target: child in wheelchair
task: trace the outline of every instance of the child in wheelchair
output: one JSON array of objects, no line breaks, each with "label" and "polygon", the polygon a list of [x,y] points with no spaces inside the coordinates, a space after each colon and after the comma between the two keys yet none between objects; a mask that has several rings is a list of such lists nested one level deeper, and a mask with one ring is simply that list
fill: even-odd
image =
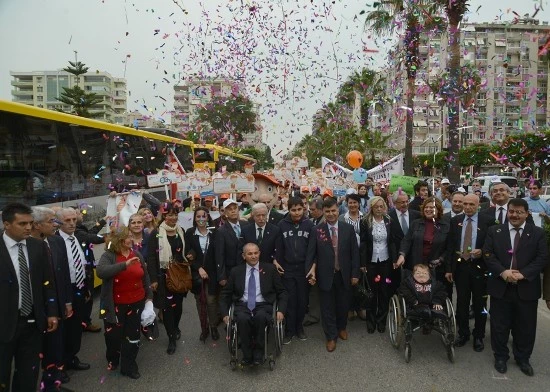
[{"label": "child in wheelchair", "polygon": [[407,317],[411,316],[411,321],[418,325],[424,325],[424,332],[429,333],[430,325],[439,320],[446,320],[447,318],[445,307],[447,295],[445,286],[440,282],[432,278],[429,267],[423,264],[418,264],[414,266],[412,274],[403,279],[399,288],[399,294],[405,299]]}]

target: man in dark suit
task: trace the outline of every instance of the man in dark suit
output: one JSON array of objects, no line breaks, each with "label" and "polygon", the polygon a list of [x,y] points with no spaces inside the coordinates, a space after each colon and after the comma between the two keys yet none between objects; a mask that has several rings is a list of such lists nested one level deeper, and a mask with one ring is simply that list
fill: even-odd
[{"label": "man in dark suit", "polygon": [[[31,208],[21,203],[10,203],[3,209],[2,216],[4,231],[0,238],[0,312],[2,319],[0,326],[0,391],[36,391],[40,364],[39,356],[42,346],[43,331],[50,333],[57,329],[58,317],[57,299],[51,270],[48,261],[47,245],[42,241],[30,237],[33,219]],[[14,361],[15,368],[12,380],[12,361]]]},{"label": "man in dark suit", "polygon": [[237,265],[242,263],[242,228],[249,223],[245,220],[239,220],[239,210],[238,203],[231,199],[226,199],[223,204],[224,213],[226,218],[226,222],[218,228],[215,238],[215,248],[214,248],[218,282],[224,287],[230,274],[231,269]]},{"label": "man in dark suit", "polygon": [[66,247],[64,241],[54,234],[57,228],[54,211],[45,207],[36,206],[32,207],[34,223],[31,233],[32,237],[43,241],[48,245],[50,267],[53,272],[54,280],[58,302],[58,310],[60,317],[58,321],[58,328],[53,332],[44,335],[43,341],[42,384],[44,392],[51,392],[59,390],[56,383],[66,383],[71,380],[63,369],[63,320],[72,315],[72,289]]},{"label": "man in dark suit", "polygon": [[487,216],[478,213],[479,197],[474,194],[469,194],[463,197],[463,207],[464,213],[451,218],[451,225],[447,243],[447,253],[445,267],[445,276],[448,281],[456,283],[457,298],[456,319],[458,326],[458,336],[455,346],[463,347],[470,338],[469,317],[470,297],[473,303],[475,322],[473,333],[474,340],[473,345],[475,351],[480,352],[484,349],[483,337],[485,337],[487,284],[487,270],[482,255],[482,251],[488,227],[491,225]]},{"label": "man in dark suit", "polygon": [[451,210],[443,214],[444,218],[448,220],[455,217],[457,215],[463,214],[463,207],[464,193],[459,191],[456,191],[452,193],[451,200]]},{"label": "man in dark suit", "polygon": [[229,321],[228,315],[231,304],[235,304],[235,311],[234,316],[237,322],[240,344],[243,354],[242,365],[261,364],[264,357],[265,327],[272,317],[273,305],[277,299],[277,322],[281,322],[284,318],[288,297],[280,277],[272,263],[260,263],[260,250],[256,244],[248,243],[243,247],[243,257],[246,263],[232,269],[228,282],[222,291],[220,298],[220,306],[224,321],[227,325]]},{"label": "man in dark suit", "polygon": [[259,196],[258,200],[260,203],[264,203],[268,208],[268,222],[277,225],[279,221],[283,219],[285,215],[279,212],[273,208],[273,205],[275,201],[274,196],[269,194],[265,193]]},{"label": "man in dark suit", "polygon": [[356,235],[353,226],[347,223],[338,221],[339,212],[336,199],[327,196],[323,203],[325,222],[312,228],[311,230],[306,259],[306,269],[308,273],[310,284],[314,284],[318,279],[319,284],[322,324],[326,339],[326,349],[330,352],[335,351],[337,339],[348,340],[348,334],[346,328],[351,295],[351,287],[359,282],[359,252]]},{"label": "man in dark suit", "polygon": [[[487,215],[488,219],[492,226],[495,225],[508,223],[507,212],[508,205],[511,195],[511,190],[509,186],[502,182],[491,182],[489,189],[493,206],[481,210],[480,213]],[[531,215],[527,215],[527,223],[534,223]]]},{"label": "man in dark suit", "polygon": [[256,203],[252,208],[251,212],[252,224],[245,225],[242,230],[243,243],[254,243],[258,245],[260,249],[260,262],[265,263],[273,263],[275,256],[275,250],[277,239],[280,234],[280,230],[278,226],[267,222],[268,208],[264,203]]},{"label": "man in dark suit", "polygon": [[534,371],[529,361],[535,343],[538,300],[541,296],[541,286],[540,275],[548,262],[548,249],[544,230],[527,222],[528,204],[524,199],[511,199],[507,206],[507,224],[492,226],[488,231],[483,251],[483,255],[489,272],[487,292],[491,297],[490,319],[491,331],[491,343],[495,359],[495,369],[501,373],[507,372],[507,362],[509,358],[508,339],[511,331],[513,338],[513,353],[516,361],[523,373],[533,377]]}]

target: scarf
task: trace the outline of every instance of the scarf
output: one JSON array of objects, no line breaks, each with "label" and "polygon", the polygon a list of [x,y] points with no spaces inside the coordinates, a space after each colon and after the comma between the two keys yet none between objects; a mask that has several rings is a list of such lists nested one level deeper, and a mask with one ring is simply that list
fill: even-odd
[{"label": "scarf", "polygon": [[[168,269],[169,264],[172,259],[172,249],[170,244],[168,240],[167,229],[172,232],[174,229],[174,227],[170,227],[163,221],[159,226],[158,236],[159,240],[159,260],[161,269]],[[182,228],[176,225],[175,229],[176,231],[176,235],[181,238],[183,244],[182,249],[182,255],[185,262],[188,262],[186,258],[184,253],[185,245],[184,234]]]}]

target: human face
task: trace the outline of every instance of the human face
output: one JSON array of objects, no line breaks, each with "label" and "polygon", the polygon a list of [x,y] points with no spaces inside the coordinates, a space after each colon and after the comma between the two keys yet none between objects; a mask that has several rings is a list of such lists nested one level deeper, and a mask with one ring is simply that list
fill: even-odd
[{"label": "human face", "polygon": [[372,179],[367,179],[366,182],[367,187],[372,187],[373,183]]},{"label": "human face", "polygon": [[323,211],[315,206],[315,204],[311,204],[309,209],[310,213],[310,216],[315,219],[316,219],[322,216],[323,215]]},{"label": "human face", "polygon": [[14,221],[10,222],[5,221],[3,222],[6,235],[15,241],[19,242],[30,237],[33,223],[33,218],[31,214],[23,214],[15,213]]},{"label": "human face", "polygon": [[35,220],[34,224],[35,228],[44,236],[48,236],[55,235],[55,232],[58,226],[58,224],[55,218],[55,214],[49,214],[44,221],[40,222],[36,222]]},{"label": "human face", "polygon": [[421,268],[417,268],[414,272],[413,275],[414,279],[419,283],[427,283],[430,277],[429,271],[428,271],[425,269]]},{"label": "human face", "polygon": [[528,212],[522,207],[518,206],[510,205],[507,212],[507,217],[510,224],[516,228],[521,226],[526,221],[528,214]]},{"label": "human face", "polygon": [[418,195],[422,198],[420,199],[424,199],[428,197],[428,188],[424,186],[422,188],[421,186]]},{"label": "human face", "polygon": [[492,198],[494,203],[500,205],[504,205],[508,202],[509,198],[509,193],[506,184],[501,183],[503,184],[498,184],[493,186],[491,193]]},{"label": "human face", "polygon": [[437,214],[436,209],[435,203],[431,203],[430,201],[424,208],[424,215],[426,219],[431,219],[435,218]]},{"label": "human face", "polygon": [[476,195],[472,194],[469,194],[463,197],[463,208],[465,215],[469,216],[470,217],[474,215],[478,211],[479,203],[479,199]]},{"label": "human face", "polygon": [[538,188],[536,185],[532,184],[534,185],[530,185],[528,189],[529,189],[529,193],[531,198],[534,198],[539,197],[541,188]]},{"label": "human face", "polygon": [[228,206],[225,209],[224,213],[228,221],[229,221],[233,223],[237,222],[237,221],[239,217],[239,208],[237,204],[233,203]]},{"label": "human face", "polygon": [[149,210],[144,210],[142,214],[143,218],[143,221],[146,223],[151,223],[153,220],[153,215],[151,211]]},{"label": "human face", "polygon": [[385,210],[385,206],[383,201],[382,200],[378,200],[377,202],[370,206],[373,212],[373,214],[377,219],[381,218],[386,211]]},{"label": "human face", "polygon": [[475,191],[477,190],[481,190],[481,184],[478,182],[474,182],[472,185],[473,190]]},{"label": "human face", "polygon": [[366,186],[360,186],[358,189],[358,193],[360,196],[364,196],[367,192],[367,190]]},{"label": "human face", "polygon": [[60,225],[59,229],[69,235],[73,235],[75,231],[76,227],[77,219],[77,215],[75,211],[64,212],[63,218],[60,223]]},{"label": "human face", "polygon": [[336,204],[330,207],[324,207],[323,210],[325,221],[329,224],[334,225],[337,221],[339,214],[338,206]]},{"label": "human face", "polygon": [[299,222],[302,218],[304,213],[304,209],[303,206],[299,205],[294,205],[289,211],[290,216],[292,221],[296,223],[297,222]]},{"label": "human face", "polygon": [[449,199],[451,195],[449,191],[446,189],[442,190],[442,196],[444,200]]},{"label": "human face", "polygon": [[207,225],[208,219],[207,215],[205,211],[199,210],[201,211],[197,211],[195,215],[195,222],[198,228],[199,227],[204,227]]},{"label": "human face", "polygon": [[350,212],[355,213],[359,210],[359,203],[355,200],[352,199],[348,199],[347,205]]},{"label": "human face", "polygon": [[132,218],[129,223],[129,229],[132,234],[141,234],[143,231],[144,227],[143,222],[143,217],[139,217],[135,216],[137,217]]},{"label": "human face", "polygon": [[248,244],[244,247],[243,252],[243,257],[245,260],[245,262],[251,266],[253,266],[257,265],[259,261],[260,251],[257,245],[253,244]]},{"label": "human face", "polygon": [[408,196],[404,194],[399,194],[401,195],[398,195],[395,202],[394,203],[396,209],[403,213],[407,212],[409,203]]},{"label": "human face", "polygon": [[264,227],[267,221],[267,216],[268,212],[266,208],[261,208],[257,210],[253,213],[253,218],[257,226],[262,227]]},{"label": "human face", "polygon": [[378,185],[373,188],[373,192],[374,196],[380,196],[381,194],[381,190],[380,185],[379,187]]},{"label": "human face", "polygon": [[178,218],[178,215],[175,213],[170,213],[166,215],[164,220],[167,225],[171,227],[172,227],[176,226]]},{"label": "human face", "polygon": [[[463,207],[464,195],[460,193],[458,193],[453,196],[452,197],[452,210],[455,214],[459,214],[463,211]],[[480,198],[476,196],[478,199]]]}]

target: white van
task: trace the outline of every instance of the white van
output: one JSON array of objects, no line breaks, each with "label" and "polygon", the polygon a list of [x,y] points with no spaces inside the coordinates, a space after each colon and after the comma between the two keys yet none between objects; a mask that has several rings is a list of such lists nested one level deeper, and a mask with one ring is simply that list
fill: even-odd
[{"label": "white van", "polygon": [[518,186],[518,182],[517,178],[512,176],[507,176],[490,175],[484,176],[477,177],[473,180],[480,182],[481,186],[482,193],[489,193],[489,187],[492,182],[502,182],[508,185],[512,189]]}]

